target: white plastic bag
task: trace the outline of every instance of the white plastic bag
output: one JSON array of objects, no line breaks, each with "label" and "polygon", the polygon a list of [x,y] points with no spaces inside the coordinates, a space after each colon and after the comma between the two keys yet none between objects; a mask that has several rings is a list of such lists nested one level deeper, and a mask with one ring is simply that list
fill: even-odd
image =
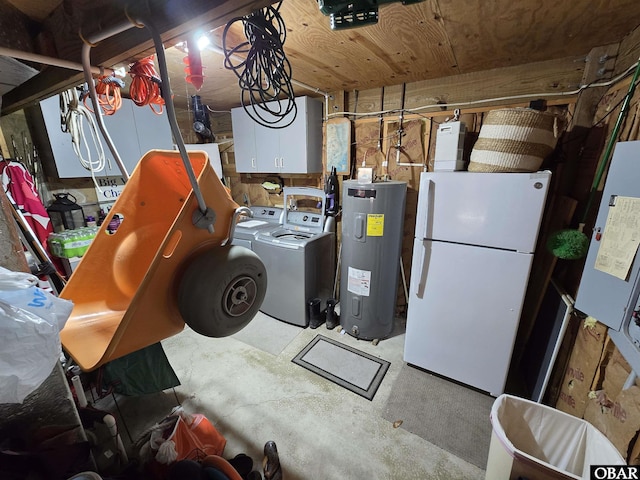
[{"label": "white plastic bag", "polygon": [[43,318],[52,323],[56,323],[60,332],[63,328],[71,313],[73,306],[72,302],[55,296],[37,286],[38,282],[38,278],[28,273],[10,271],[0,266],[0,300],[4,301],[9,304],[31,312]]},{"label": "white plastic bag", "polygon": [[0,267],[0,290],[11,290],[27,288],[31,286],[38,286],[38,278],[31,274],[23,272],[15,272],[2,267]]},{"label": "white plastic bag", "polygon": [[56,362],[59,361],[61,349],[59,333],[70,315],[73,306],[72,302],[57,297],[35,286],[37,278],[31,275],[19,272],[14,272],[0,267],[0,403],[22,403],[25,397],[37,389],[50,374]]}]

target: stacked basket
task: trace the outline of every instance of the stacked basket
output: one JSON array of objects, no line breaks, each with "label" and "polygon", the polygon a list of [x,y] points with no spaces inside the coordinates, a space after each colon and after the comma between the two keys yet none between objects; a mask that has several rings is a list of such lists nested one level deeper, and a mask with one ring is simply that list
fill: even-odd
[{"label": "stacked basket", "polygon": [[553,114],[528,108],[508,108],[489,111],[482,125],[478,139],[472,150],[468,170],[475,172],[530,172],[537,171],[546,157],[554,150],[557,140],[557,117]]}]

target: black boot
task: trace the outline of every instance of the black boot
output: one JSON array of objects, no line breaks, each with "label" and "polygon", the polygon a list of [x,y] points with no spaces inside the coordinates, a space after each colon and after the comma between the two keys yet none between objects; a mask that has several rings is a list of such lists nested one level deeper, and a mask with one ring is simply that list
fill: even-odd
[{"label": "black boot", "polygon": [[335,311],[336,300],[332,298],[327,300],[326,317],[326,328],[330,330],[334,329],[339,323],[339,315]]},{"label": "black boot", "polygon": [[307,306],[308,308],[309,326],[311,329],[315,329],[319,327],[325,321],[323,313],[321,310],[321,300],[318,298],[314,298],[309,301]]},{"label": "black boot", "polygon": [[274,441],[267,441],[264,447],[264,457],[263,462],[264,480],[282,480],[283,476],[276,445]]}]

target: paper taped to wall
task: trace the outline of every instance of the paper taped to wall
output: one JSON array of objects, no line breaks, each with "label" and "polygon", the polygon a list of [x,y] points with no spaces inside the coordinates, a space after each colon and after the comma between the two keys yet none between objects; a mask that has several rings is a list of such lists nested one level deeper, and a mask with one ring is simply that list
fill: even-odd
[{"label": "paper taped to wall", "polygon": [[596,269],[615,276],[620,279],[626,280],[640,243],[640,198],[617,196],[614,203],[610,206],[604,231],[596,259],[595,264]]}]

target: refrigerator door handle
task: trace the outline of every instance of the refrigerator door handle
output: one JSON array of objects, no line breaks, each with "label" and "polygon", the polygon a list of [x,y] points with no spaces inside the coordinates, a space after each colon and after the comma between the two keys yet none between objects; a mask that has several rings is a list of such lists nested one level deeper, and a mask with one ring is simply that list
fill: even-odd
[{"label": "refrigerator door handle", "polygon": [[414,252],[414,260],[416,263],[414,268],[415,276],[412,273],[411,282],[411,296],[415,295],[419,298],[423,298],[424,294],[426,265],[425,266],[426,254],[426,243],[423,239],[420,243],[419,252]]},{"label": "refrigerator door handle", "polygon": [[418,209],[417,213],[418,217],[416,220],[416,238],[423,240],[429,237],[427,235],[428,226],[431,213],[431,199],[433,186],[434,182],[431,180],[423,177],[420,186]]}]

